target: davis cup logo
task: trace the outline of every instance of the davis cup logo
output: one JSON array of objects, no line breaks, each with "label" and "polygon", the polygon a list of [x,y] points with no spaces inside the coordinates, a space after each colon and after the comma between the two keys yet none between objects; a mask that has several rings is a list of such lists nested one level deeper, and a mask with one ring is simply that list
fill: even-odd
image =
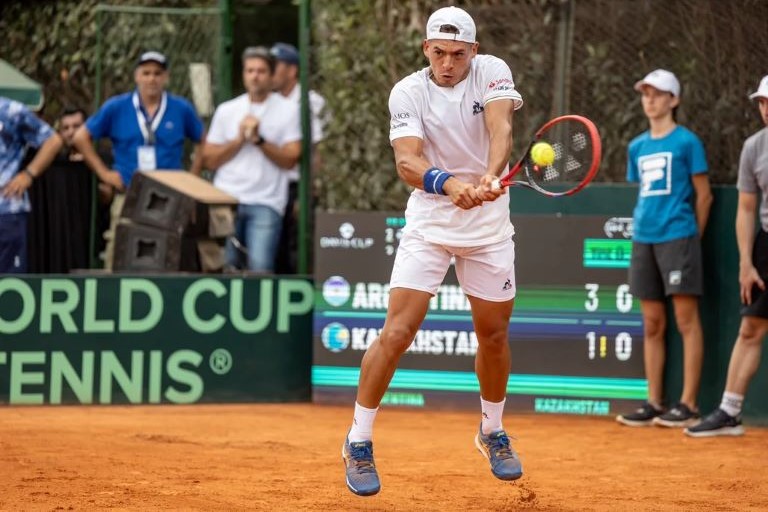
[{"label": "davis cup logo", "polygon": [[332,306],[337,307],[344,305],[348,300],[350,296],[350,286],[347,280],[340,276],[331,276],[324,282],[322,291],[323,297],[328,304]]},{"label": "davis cup logo", "polygon": [[335,322],[334,322],[327,325],[323,330],[321,334],[321,339],[324,346],[330,351],[336,353],[340,352],[348,348],[350,341],[350,332],[345,325]]}]

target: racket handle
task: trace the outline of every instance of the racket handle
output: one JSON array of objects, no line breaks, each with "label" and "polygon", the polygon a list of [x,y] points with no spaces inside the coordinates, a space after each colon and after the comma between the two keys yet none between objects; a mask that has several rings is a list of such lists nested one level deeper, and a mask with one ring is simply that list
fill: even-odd
[{"label": "racket handle", "polygon": [[491,189],[495,191],[501,190],[502,187],[499,179],[498,178],[493,180],[491,185]]}]

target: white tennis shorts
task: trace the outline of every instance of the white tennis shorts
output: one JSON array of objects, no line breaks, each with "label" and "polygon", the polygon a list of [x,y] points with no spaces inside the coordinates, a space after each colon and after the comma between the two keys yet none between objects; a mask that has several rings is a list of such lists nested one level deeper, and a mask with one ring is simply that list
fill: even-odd
[{"label": "white tennis shorts", "polygon": [[405,233],[402,237],[397,251],[390,282],[390,288],[405,288],[423,291],[435,295],[444,279],[451,262],[451,256],[455,257],[455,269],[458,280],[465,294],[488,301],[503,302],[513,299],[516,294],[515,269],[514,265],[515,247],[512,238],[493,244],[475,247],[451,247],[426,241],[419,234]]}]

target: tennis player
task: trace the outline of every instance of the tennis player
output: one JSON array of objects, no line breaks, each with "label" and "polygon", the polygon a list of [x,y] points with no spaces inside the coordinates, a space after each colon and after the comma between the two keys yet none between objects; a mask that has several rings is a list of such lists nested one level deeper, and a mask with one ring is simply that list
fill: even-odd
[{"label": "tennis player", "polygon": [[392,378],[400,358],[412,342],[426,314],[429,302],[442,282],[453,257],[457,277],[470,302],[474,326],[479,342],[475,365],[481,391],[481,425],[475,439],[476,446],[490,462],[492,473],[501,480],[513,480],[522,476],[522,466],[501,423],[510,366],[508,330],[515,294],[513,227],[509,219],[509,195],[491,189],[492,181],[507,171],[512,145],[512,113],[523,104],[508,66],[495,56],[477,55],[476,26],[469,14],[460,8],[448,7],[435,11],[428,20],[422,49],[430,65],[395,84],[388,101],[391,115],[390,137],[400,178],[414,188],[405,211],[406,223],[391,274],[389,304],[382,332],[363,357],[353,422],[342,447],[348,489],[359,496],[373,495],[380,491],[380,481],[375,467],[372,442],[374,421],[382,398]]},{"label": "tennis player", "polygon": [[[703,336],[697,301],[703,290],[702,257],[700,240],[706,225],[712,201],[705,150],[698,136],[676,122],[676,110],[680,102],[681,87],[677,77],[669,71],[657,68],[635,84],[635,90],[640,93],[642,106],[649,123],[649,129],[636,137],[629,143],[627,177],[628,181],[640,183],[637,203],[634,210],[634,230],[629,278],[631,293],[640,299],[644,331],[644,364],[648,387],[648,401],[636,410],[616,416],[617,421],[630,427],[652,425],[683,428],[698,423],[699,415],[697,403],[703,355]],[[684,353],[684,379],[681,397],[668,411],[663,409],[663,371],[666,353],[665,332],[667,319],[665,299],[671,296],[676,324],[682,338]]]},{"label": "tennis player", "polygon": [[[736,222],[736,233],[740,258],[739,273],[740,290],[743,306],[741,312],[742,318],[738,336],[731,355],[725,388],[720,406],[707,416],[697,425],[689,427],[683,432],[691,437],[738,436],[744,433],[741,417],[744,398],[750,381],[757,371],[760,361],[763,341],[768,331],[768,295],[765,284],[768,279],[768,75],[763,77],[756,92],[750,95],[750,99],[757,101],[761,119],[765,127],[746,140],[741,153],[737,185],[739,192]],[[760,228],[755,236],[755,221],[759,206]]]}]

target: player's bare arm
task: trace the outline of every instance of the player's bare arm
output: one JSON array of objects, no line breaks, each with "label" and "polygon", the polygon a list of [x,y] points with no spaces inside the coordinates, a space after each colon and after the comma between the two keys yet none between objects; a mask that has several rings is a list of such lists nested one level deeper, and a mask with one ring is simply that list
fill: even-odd
[{"label": "player's bare arm", "polygon": [[[433,166],[423,156],[423,140],[417,137],[401,137],[393,141],[397,171],[400,178],[409,185],[424,190],[424,176]],[[474,185],[462,181],[455,177],[451,176],[443,184],[442,188],[455,205],[463,209],[470,209],[483,203],[479,196]]]},{"label": "player's bare arm", "polygon": [[739,192],[736,221],[736,229],[737,243],[740,257],[739,270],[740,296],[743,304],[751,305],[752,296],[752,287],[756,284],[765,291],[765,285],[754,265],[752,258],[757,208],[759,200],[756,193]]},{"label": "player's bare arm", "polygon": [[502,189],[492,189],[492,182],[500,176],[506,169],[512,149],[512,126],[514,110],[514,101],[510,99],[499,99],[485,105],[484,116],[485,125],[490,137],[490,143],[488,167],[486,173],[481,179],[478,193],[483,201],[493,201],[506,192]]},{"label": "player's bare arm", "polygon": [[713,200],[709,179],[707,173],[693,175],[692,182],[696,193],[695,210],[696,218],[698,226],[699,235],[702,236],[706,227],[711,205]]}]

